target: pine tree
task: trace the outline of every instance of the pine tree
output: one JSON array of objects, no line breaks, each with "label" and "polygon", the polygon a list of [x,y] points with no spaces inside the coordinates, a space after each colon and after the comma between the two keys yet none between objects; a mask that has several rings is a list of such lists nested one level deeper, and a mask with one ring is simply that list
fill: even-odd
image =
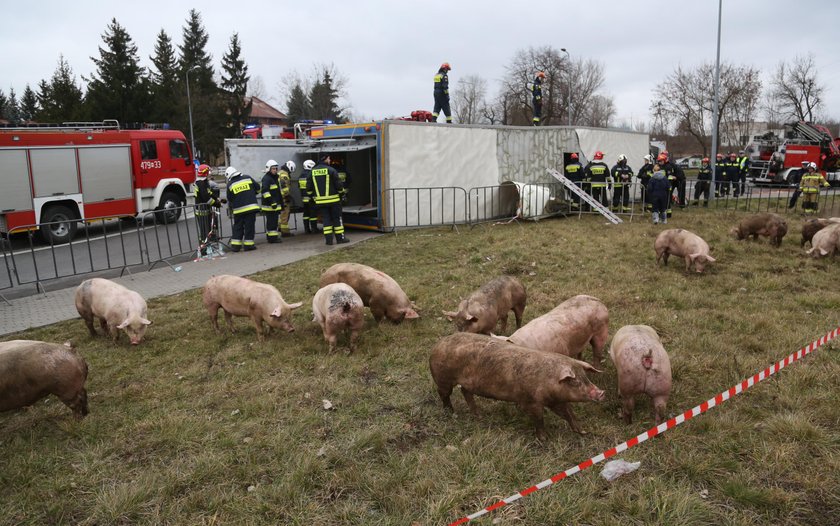
[{"label": "pine tree", "polygon": [[3,110],[2,117],[12,125],[17,126],[21,124],[21,117],[20,108],[14,88],[10,88],[10,92],[6,103]]},{"label": "pine tree", "polygon": [[24,122],[29,122],[34,120],[39,110],[37,96],[28,83],[21,98],[20,105],[21,120]]},{"label": "pine tree", "polygon": [[138,49],[125,29],[113,18],[102,37],[106,47],[99,47],[100,58],[91,58],[98,69],[89,80],[88,92],[86,100],[90,114],[94,120],[116,119],[123,123],[148,121],[149,87],[145,69],[139,65]]},{"label": "pine tree", "polygon": [[301,86],[299,82],[292,87],[287,104],[287,116],[290,123],[293,123],[302,120],[311,118],[311,106],[308,97]]},{"label": "pine tree", "polygon": [[165,31],[161,30],[158,34],[155,46],[155,55],[150,57],[154,69],[150,70],[152,101],[150,112],[150,119],[154,122],[164,122],[171,123],[174,127],[183,129],[186,121],[186,96],[179,81],[179,69],[171,39]]},{"label": "pine tree", "polygon": [[241,49],[238,34],[234,33],[231,38],[229,50],[222,58],[222,87],[226,92],[226,105],[230,123],[227,137],[240,137],[244,124],[251,112],[252,104],[250,100],[246,101],[247,88],[250,78],[248,74],[248,68],[241,56]]},{"label": "pine tree", "polygon": [[0,118],[4,115],[5,107],[8,101],[8,100],[5,94],[1,88],[0,90]]},{"label": "pine tree", "polygon": [[69,65],[61,54],[58,66],[49,83],[42,79],[38,86],[39,90],[37,95],[38,103],[40,110],[37,115],[37,119],[42,122],[50,122],[81,121],[85,120],[87,115],[85,111],[83,93],[81,88],[76,85],[76,80]]},{"label": "pine tree", "polygon": [[341,109],[337,107],[338,91],[334,88],[332,78],[328,70],[325,69],[321,80],[313,85],[309,98],[311,103],[313,118],[318,119],[332,120],[337,123],[342,122],[344,118],[341,114]]}]

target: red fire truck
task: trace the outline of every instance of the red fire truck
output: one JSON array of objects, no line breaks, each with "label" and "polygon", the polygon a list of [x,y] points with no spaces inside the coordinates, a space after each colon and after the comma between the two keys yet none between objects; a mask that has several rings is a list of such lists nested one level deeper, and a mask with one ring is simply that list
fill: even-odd
[{"label": "red fire truck", "polygon": [[30,229],[39,229],[40,223],[54,223],[40,229],[44,240],[53,243],[65,243],[72,239],[79,221],[102,218],[134,216],[145,211],[156,210],[159,221],[176,221],[191,192],[189,187],[195,180],[195,170],[187,140],[180,131],[153,129],[129,130],[121,129],[115,120],[99,123],[69,123],[56,127],[0,128],[0,232],[5,235]]},{"label": "red fire truck", "polygon": [[771,133],[755,137],[745,150],[750,157],[750,176],[754,183],[773,183],[782,184],[789,183],[793,171],[800,169],[802,161],[815,162],[819,170],[832,185],[840,185],[840,138],[832,138],[828,129],[823,126],[803,121],[785,124],[785,139],[780,139]]}]

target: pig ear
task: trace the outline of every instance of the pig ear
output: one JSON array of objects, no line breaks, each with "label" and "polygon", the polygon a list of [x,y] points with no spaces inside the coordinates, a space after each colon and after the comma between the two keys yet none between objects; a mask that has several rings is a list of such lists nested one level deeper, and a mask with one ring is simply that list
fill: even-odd
[{"label": "pig ear", "polygon": [[830,253],[823,248],[820,248],[820,254],[824,256],[829,254]]},{"label": "pig ear", "polygon": [[298,302],[296,303],[290,304],[287,306],[291,309],[289,310],[294,310],[301,307],[303,304],[302,302]]},{"label": "pig ear", "polygon": [[476,321],[477,319],[477,317],[476,316],[471,314],[469,311],[465,311],[464,316],[465,320],[468,321]]},{"label": "pig ear", "polygon": [[456,317],[458,313],[453,311],[442,311],[442,312],[451,322]]},{"label": "pig ear", "polygon": [[581,364],[584,369],[592,372],[599,373],[603,373],[603,370],[598,369],[592,365],[586,362],[580,361]]},{"label": "pig ear", "polygon": [[716,259],[711,256],[708,256],[707,254],[706,259],[709,262],[716,262]]},{"label": "pig ear", "polygon": [[71,340],[66,340],[63,345],[68,348],[71,349],[75,348]]},{"label": "pig ear", "polygon": [[511,342],[512,344],[512,342],[509,337],[497,335],[491,332],[490,334],[491,338],[493,338],[504,341]]},{"label": "pig ear", "polygon": [[121,323],[116,327],[119,329],[124,329],[129,323],[129,319],[127,318]]},{"label": "pig ear", "polygon": [[272,311],[272,312],[270,316],[272,317],[279,318],[282,316],[282,308],[279,306]]},{"label": "pig ear", "polygon": [[145,325],[151,325],[153,322],[147,319],[143,318],[140,319],[141,323]]},{"label": "pig ear", "polygon": [[561,366],[558,372],[558,382],[562,382],[566,379],[571,379],[575,378],[575,374],[571,367],[567,366]]}]

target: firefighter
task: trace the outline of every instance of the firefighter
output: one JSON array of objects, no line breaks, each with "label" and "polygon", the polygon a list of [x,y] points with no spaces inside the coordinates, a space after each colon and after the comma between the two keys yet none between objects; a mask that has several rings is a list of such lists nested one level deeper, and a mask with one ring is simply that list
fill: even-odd
[{"label": "firefighter", "polygon": [[330,156],[326,154],[312,170],[307,181],[307,191],[315,206],[321,213],[323,224],[323,231],[327,245],[333,245],[333,234],[337,244],[343,244],[349,241],[344,234],[344,228],[342,220],[342,209],[340,196],[343,189],[336,170],[330,166]]},{"label": "firefighter", "polygon": [[209,179],[211,168],[207,164],[202,164],[198,167],[194,190],[195,212],[199,241],[201,255],[206,255],[206,244],[214,240],[215,233],[211,231],[211,214],[215,213],[214,208],[218,209],[224,201],[220,199],[220,190],[217,184]]},{"label": "firefighter", "polygon": [[717,153],[716,155],[715,172],[715,197],[718,198],[722,196],[725,189],[726,180],[725,161],[722,153]]},{"label": "firefighter", "polygon": [[307,192],[307,183],[312,169],[316,163],[312,160],[308,159],[303,162],[303,172],[298,180],[299,187],[303,206],[303,219],[305,233],[317,234],[321,232],[317,226],[318,219],[316,210],[313,202]]},{"label": "firefighter", "polygon": [[694,200],[693,205],[698,207],[700,195],[704,195],[704,201],[703,206],[708,207],[710,195],[710,190],[712,175],[709,157],[702,158],[702,164],[698,174],[694,192]]},{"label": "firefighter", "polygon": [[351,178],[346,168],[346,160],[342,158],[337,158],[333,160],[333,166],[337,171],[342,187],[341,200],[343,206],[347,201],[347,195],[351,182]]},{"label": "firefighter", "polygon": [[594,200],[606,206],[608,205],[608,193],[607,195],[608,179],[610,176],[610,169],[603,161],[603,153],[600,151],[596,151],[591,162],[587,164],[584,170],[584,180],[590,187],[590,192]]},{"label": "firefighter", "polygon": [[[576,186],[580,187],[584,176],[583,171],[583,167],[579,161],[579,157],[577,153],[574,152],[569,155],[570,159],[569,163],[565,165],[564,169],[565,177],[576,184]],[[577,210],[580,206],[580,198],[576,193],[571,193],[571,198],[572,200],[571,207]]]},{"label": "firefighter", "polygon": [[652,207],[647,191],[647,186],[653,173],[653,166],[652,159],[653,161],[652,155],[648,154],[643,157],[644,163],[640,169],[637,176],[640,183],[643,204],[645,211],[650,211]]},{"label": "firefighter", "polygon": [[629,205],[629,199],[631,180],[633,175],[633,171],[627,164],[627,160],[626,155],[622,154],[618,156],[617,164],[611,169],[611,176],[613,180],[613,193],[612,206],[614,211],[630,212],[632,209]]},{"label": "firefighter", "polygon": [[451,69],[449,63],[444,62],[439,69],[437,73],[434,77],[434,109],[432,114],[433,122],[437,122],[440,111],[442,110],[446,119],[446,123],[452,123],[450,104],[449,90],[448,73]]},{"label": "firefighter", "polygon": [[[672,209],[673,193],[676,188],[677,183],[673,168],[673,164],[668,161],[668,151],[662,151],[657,157],[657,164],[664,175],[669,187],[668,199],[659,204],[664,204],[665,207],[662,218],[672,217]],[[656,211],[656,207],[654,205],[654,212]],[[656,190],[660,190],[659,185]]]},{"label": "firefighter", "polygon": [[791,170],[788,178],[789,182],[794,188],[794,190],[789,201],[788,209],[794,209],[801,193],[800,184],[802,176],[808,171],[809,161],[802,161],[800,169]]},{"label": "firefighter", "polygon": [[830,185],[819,171],[818,173],[816,163],[810,162],[808,166],[807,172],[802,175],[799,187],[803,195],[803,211],[807,214],[813,214],[818,211],[820,186],[829,187]]},{"label": "firefighter", "polygon": [[680,208],[684,208],[686,203],[686,178],[682,169],[670,160],[670,156],[667,151],[663,151],[661,155],[664,156],[664,164],[660,163],[661,167],[666,173],[667,178],[671,184],[672,192],[669,200],[667,213],[670,218],[671,212],[671,205],[674,200],[673,193],[676,189],[677,195],[676,202]]},{"label": "firefighter", "polygon": [[740,170],[740,164],[737,158],[737,154],[734,152],[730,152],[728,159],[724,164],[726,176],[725,192],[727,196],[730,190],[730,186],[732,186],[733,197],[737,197],[738,193],[738,185]]},{"label": "firefighter", "polygon": [[283,198],[281,194],[280,183],[278,177],[278,170],[279,164],[273,159],[267,162],[265,166],[265,171],[261,183],[262,198],[261,209],[266,221],[266,234],[268,243],[277,243],[281,242],[278,226],[279,215],[283,209]]},{"label": "firefighter", "polygon": [[531,89],[533,105],[533,117],[532,122],[533,126],[539,126],[541,121],[542,99],[542,84],[545,74],[543,71],[539,71],[536,75]]},{"label": "firefighter", "polygon": [[292,237],[293,235],[290,230],[289,221],[292,203],[290,191],[291,183],[291,174],[296,170],[296,165],[293,161],[289,160],[284,165],[279,168],[278,177],[283,206],[280,215],[280,227],[281,237]]},{"label": "firefighter", "polygon": [[233,166],[229,166],[224,173],[227,180],[227,193],[228,205],[233,215],[233,222],[231,242],[231,251],[238,252],[242,250],[249,251],[257,249],[254,243],[256,216],[260,209],[257,198],[260,189],[259,184],[248,175],[244,175]]},{"label": "firefighter", "polygon": [[747,175],[749,171],[750,161],[744,150],[741,150],[736,160],[738,165],[738,179],[735,184],[734,195],[736,198],[745,193]]}]

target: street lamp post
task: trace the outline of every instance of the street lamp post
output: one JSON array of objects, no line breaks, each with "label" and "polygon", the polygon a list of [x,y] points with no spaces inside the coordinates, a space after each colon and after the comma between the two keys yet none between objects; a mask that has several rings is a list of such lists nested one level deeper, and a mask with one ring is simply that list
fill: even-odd
[{"label": "street lamp post", "polygon": [[194,140],[193,127],[193,123],[191,105],[190,89],[189,74],[192,68],[186,69],[186,83],[188,102],[188,110],[189,118],[190,134],[191,148],[193,158],[196,158],[196,153]]},{"label": "street lamp post", "polygon": [[569,52],[565,48],[561,48],[561,51],[567,55],[567,59],[569,63],[569,70],[568,74],[569,78],[568,103],[568,125],[571,126],[572,104],[572,66]]}]

